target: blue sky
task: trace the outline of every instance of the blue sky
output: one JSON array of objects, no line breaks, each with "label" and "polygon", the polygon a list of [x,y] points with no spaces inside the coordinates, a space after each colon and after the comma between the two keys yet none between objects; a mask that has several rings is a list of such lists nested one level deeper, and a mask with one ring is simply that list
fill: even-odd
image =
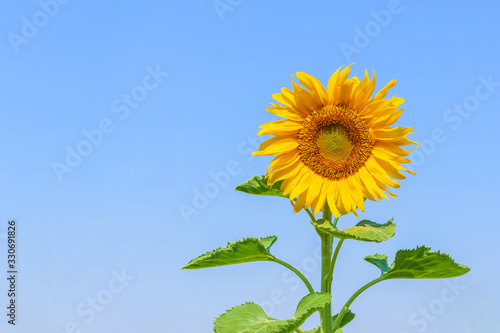
[{"label": "blue sky", "polygon": [[[360,77],[365,69],[377,71],[377,90],[393,78],[399,81],[392,91],[405,99],[404,112],[397,125],[415,127],[415,140],[424,144],[412,156],[416,176],[409,176],[391,202],[369,203],[362,218],[383,222],[394,216],[398,235],[384,244],[344,243],[336,270],[333,308],[337,310],[354,291],[379,273],[361,257],[378,252],[393,256],[397,250],[424,244],[451,253],[456,260],[471,267],[471,273],[454,280],[391,281],[373,287],[352,304],[357,318],[344,332],[495,332],[500,293],[496,285],[499,272],[494,255],[498,250],[497,190],[499,185],[497,144],[500,98],[499,4],[489,1],[466,2],[394,1],[290,1],[256,2],[240,0],[127,2],[118,4],[94,2],[44,0],[18,3],[4,1],[0,15],[0,103],[2,111],[0,148],[3,152],[0,203],[0,257],[6,258],[7,219],[18,221],[18,327],[10,327],[2,314],[2,332],[154,332],[211,333],[213,319],[234,305],[249,301],[260,303],[273,317],[289,318],[306,289],[292,280],[284,268],[267,262],[195,271],[180,270],[193,257],[243,237],[280,236],[272,251],[278,257],[301,268],[319,287],[319,241],[305,213],[294,214],[286,199],[247,196],[233,190],[235,186],[266,170],[270,158],[249,156],[258,142],[257,127],[273,118],[265,109],[282,86],[291,88],[291,74],[302,70],[325,82],[339,66],[354,62],[351,73]],[[7,304],[7,282],[0,283],[1,304]],[[338,225],[348,227],[358,220],[347,216]],[[316,315],[304,325],[311,328],[319,322]],[[196,213],[183,215],[180,209],[190,206]],[[197,192],[209,191],[211,197],[201,200]],[[4,259],[0,260],[1,277],[6,272]]]}]

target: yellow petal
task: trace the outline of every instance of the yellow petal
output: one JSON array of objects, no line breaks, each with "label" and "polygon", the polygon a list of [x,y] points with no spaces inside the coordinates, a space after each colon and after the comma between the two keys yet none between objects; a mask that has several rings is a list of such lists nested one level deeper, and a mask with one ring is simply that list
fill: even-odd
[{"label": "yellow petal", "polygon": [[382,148],[379,146],[374,146],[372,150],[372,152],[373,156],[379,159],[380,159],[399,164],[405,164],[411,162],[411,160],[406,158],[401,157],[398,155],[392,152]]},{"label": "yellow petal", "polygon": [[376,198],[373,195],[367,188],[367,187],[361,179],[359,172],[357,173],[352,175],[351,177],[354,178],[355,182],[358,183],[362,192],[364,197],[370,200],[378,202]]},{"label": "yellow petal", "polygon": [[[395,156],[406,156],[415,150],[416,148],[410,151],[404,149],[390,142],[384,141],[377,141],[374,146],[373,149],[379,150],[387,153],[388,154]],[[406,163],[408,162],[403,162]]]},{"label": "yellow petal", "polygon": [[357,208],[364,212],[364,201],[363,194],[361,190],[361,185],[363,184],[356,182],[356,181],[354,177],[350,177],[346,179],[353,199]]},{"label": "yellow petal", "polygon": [[332,105],[333,104],[341,103],[343,100],[343,88],[344,84],[347,79],[350,72],[350,68],[349,67],[353,64],[346,66],[347,67],[343,69],[338,76],[333,93]]},{"label": "yellow petal", "polygon": [[411,133],[411,130],[415,127],[389,127],[391,128],[386,128],[378,129],[374,130],[374,134],[376,138],[376,139],[380,140],[393,141],[396,139],[403,138],[407,135]]},{"label": "yellow petal", "polygon": [[403,111],[402,107],[400,110],[394,113],[393,113],[386,116],[373,117],[371,121],[367,122],[367,125],[375,130],[381,128],[388,127],[394,124],[400,117]]},{"label": "yellow petal", "polygon": [[361,110],[365,104],[366,105],[370,98],[374,90],[376,80],[374,72],[372,80],[369,79],[368,71],[365,69],[365,75],[362,81],[357,86],[353,96],[355,96],[355,101],[353,107],[356,110]]},{"label": "yellow petal", "polygon": [[401,185],[389,177],[383,168],[381,168],[374,158],[369,158],[365,163],[365,165],[370,173],[372,174],[374,178],[379,180],[383,183],[393,188],[399,188],[400,186]]},{"label": "yellow petal", "polygon": [[386,95],[389,89],[390,89],[394,87],[396,83],[396,80],[392,80],[375,95],[373,99],[376,100],[383,99]]},{"label": "yellow petal", "polygon": [[[281,189],[282,190],[284,195],[290,195],[292,190],[297,186],[305,173],[309,172],[309,169],[305,166],[303,164],[299,164],[297,174],[293,178],[285,179],[282,184]],[[290,199],[296,198],[290,196]]]},{"label": "yellow petal", "polygon": [[297,200],[294,205],[294,212],[296,213],[300,211],[300,210],[304,208],[306,200],[307,190],[305,192],[298,196]]},{"label": "yellow petal", "polygon": [[330,209],[335,217],[340,217],[340,213],[337,207],[336,197],[337,187],[337,183],[332,181],[328,183],[327,201]]},{"label": "yellow petal", "polygon": [[348,183],[343,179],[338,181],[338,192],[339,198],[342,203],[342,205],[345,209],[348,212],[352,211],[355,206],[352,200]]},{"label": "yellow petal", "polygon": [[286,118],[295,121],[303,121],[304,117],[299,114],[295,113],[292,109],[284,105],[281,105],[270,103],[274,106],[270,107],[267,107],[266,110],[270,113],[280,117]]},{"label": "yellow petal", "polygon": [[273,137],[263,142],[259,147],[259,151],[251,153],[255,156],[266,155],[275,155],[291,151],[297,148],[298,144],[297,140],[293,138],[281,137]]},{"label": "yellow petal", "polygon": [[400,180],[404,180],[406,177],[399,171],[398,166],[396,163],[395,165],[386,160],[380,159],[375,157],[376,162],[383,168],[388,175],[389,177]]},{"label": "yellow petal", "polygon": [[286,101],[295,112],[303,116],[303,117],[307,117],[307,115],[311,112],[308,110],[300,107],[300,106],[297,102],[294,94],[293,91],[283,87],[281,90],[282,94],[281,94],[284,101]]},{"label": "yellow petal", "polygon": [[306,199],[306,207],[310,207],[313,201],[319,196],[319,192],[321,188],[322,178],[314,173],[312,173],[311,176],[310,181],[310,185],[308,191],[308,193]]},{"label": "yellow petal", "polygon": [[289,166],[293,164],[297,164],[300,157],[298,151],[292,151],[288,153],[284,153],[277,156],[270,162],[268,170],[278,171],[279,170]]},{"label": "yellow petal", "polygon": [[338,76],[339,71],[341,70],[343,66],[341,66],[338,70],[333,73],[328,82],[327,87],[327,100],[328,100],[327,104],[329,105],[333,104],[334,96],[334,92],[337,84]]},{"label": "yellow petal", "polygon": [[324,205],[327,193],[326,190],[327,185],[326,184],[325,180],[323,180],[319,183],[319,187],[317,188],[318,192],[317,191],[316,197],[311,204],[311,208],[313,212],[314,215],[318,214],[318,213]]},{"label": "yellow petal", "polygon": [[363,183],[366,190],[370,193],[372,197],[379,199],[381,199],[384,197],[388,198],[387,197],[377,185],[376,181],[366,168],[366,166],[362,166],[358,171],[360,178]]},{"label": "yellow petal", "polygon": [[317,110],[321,108],[321,102],[319,99],[315,99],[307,90],[295,83],[292,75],[292,82],[295,99],[296,103],[301,109],[308,110],[309,113]]},{"label": "yellow petal", "polygon": [[290,194],[290,198],[294,198],[298,196],[301,193],[308,189],[309,185],[309,180],[313,172],[306,167],[307,170],[303,172],[302,177],[301,175],[300,182],[291,190]]},{"label": "yellow petal", "polygon": [[272,184],[281,179],[283,179],[295,176],[298,172],[297,166],[294,164],[291,165],[282,169],[278,171],[274,170],[270,172],[269,178],[269,182]]},{"label": "yellow petal", "polygon": [[314,77],[306,73],[302,72],[297,72],[296,74],[298,79],[301,84],[309,90],[311,94],[315,99],[319,100],[322,106],[327,105],[328,100],[327,97],[327,93],[321,82]]},{"label": "yellow petal", "polygon": [[303,128],[303,124],[299,122],[295,122],[287,119],[281,119],[283,120],[272,121],[260,126],[261,130],[256,135],[265,135],[286,136],[292,136],[297,134]]}]

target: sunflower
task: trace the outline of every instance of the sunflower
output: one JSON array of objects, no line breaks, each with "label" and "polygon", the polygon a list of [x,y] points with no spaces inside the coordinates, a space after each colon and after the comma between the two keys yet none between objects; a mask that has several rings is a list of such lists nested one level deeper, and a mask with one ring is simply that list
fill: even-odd
[{"label": "sunflower", "polygon": [[372,98],[375,86],[375,75],[370,79],[367,70],[361,82],[357,77],[348,78],[350,71],[349,65],[342,70],[343,65],[330,77],[326,90],[316,78],[303,72],[295,73],[302,87],[295,83],[292,76],[293,91],[282,87],[281,93],[273,94],[273,98],[280,103],[267,108],[269,112],[284,119],[269,122],[261,126],[258,135],[272,135],[273,137],[263,142],[253,155],[277,155],[270,163],[267,173],[268,185],[272,185],[278,181],[283,180],[280,188],[290,199],[294,205],[294,212],[310,207],[316,215],[327,202],[335,217],[352,212],[357,216],[357,209],[364,211],[364,198],[376,201],[388,196],[397,197],[387,189],[401,187],[396,180],[406,179],[402,171],[414,174],[402,165],[411,162],[405,156],[411,152],[400,147],[417,143],[405,138],[414,127],[389,127],[398,120],[403,110],[398,108],[404,100],[398,97],[385,98],[388,90],[395,86],[396,81],[392,80]]}]

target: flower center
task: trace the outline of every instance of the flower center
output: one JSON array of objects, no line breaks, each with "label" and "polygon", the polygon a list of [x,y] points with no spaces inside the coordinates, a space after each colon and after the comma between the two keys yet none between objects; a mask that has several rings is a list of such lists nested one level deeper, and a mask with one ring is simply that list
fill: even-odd
[{"label": "flower center", "polygon": [[323,156],[337,162],[340,162],[346,159],[349,155],[351,151],[352,145],[349,139],[349,133],[347,129],[341,125],[337,124],[326,126],[320,129],[317,142],[319,147],[320,153]]},{"label": "flower center", "polygon": [[347,107],[339,105],[324,106],[320,109],[311,113],[304,121],[304,126],[299,133],[298,146],[301,161],[316,173],[330,179],[334,180],[345,178],[354,173],[364,164],[371,154],[372,144],[369,130],[363,119],[361,119],[357,113]]}]

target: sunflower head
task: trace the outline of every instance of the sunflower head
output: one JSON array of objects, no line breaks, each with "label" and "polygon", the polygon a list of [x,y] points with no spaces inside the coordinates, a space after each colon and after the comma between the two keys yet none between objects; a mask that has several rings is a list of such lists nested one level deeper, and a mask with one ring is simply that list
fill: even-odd
[{"label": "sunflower head", "polygon": [[372,97],[375,86],[375,73],[370,80],[367,70],[361,82],[357,77],[348,78],[350,70],[348,66],[336,71],[329,80],[326,89],[316,78],[302,72],[296,74],[301,86],[295,83],[292,76],[293,91],[282,87],[281,93],[272,95],[274,99],[280,103],[267,108],[270,113],[285,118],[262,125],[258,135],[265,134],[274,136],[261,144],[258,151],[252,155],[277,155],[270,163],[267,173],[269,186],[282,179],[281,191],[293,201],[295,213],[310,206],[316,215],[327,202],[335,217],[352,212],[357,216],[357,209],[364,211],[364,198],[376,201],[388,195],[395,197],[387,188],[399,188],[398,180],[404,179],[403,171],[414,174],[402,165],[411,161],[404,157],[411,152],[400,147],[417,143],[406,138],[413,128],[405,127],[391,127],[401,115],[403,109],[398,108],[404,100],[398,97],[385,98],[387,91],[396,85],[394,79]]}]

